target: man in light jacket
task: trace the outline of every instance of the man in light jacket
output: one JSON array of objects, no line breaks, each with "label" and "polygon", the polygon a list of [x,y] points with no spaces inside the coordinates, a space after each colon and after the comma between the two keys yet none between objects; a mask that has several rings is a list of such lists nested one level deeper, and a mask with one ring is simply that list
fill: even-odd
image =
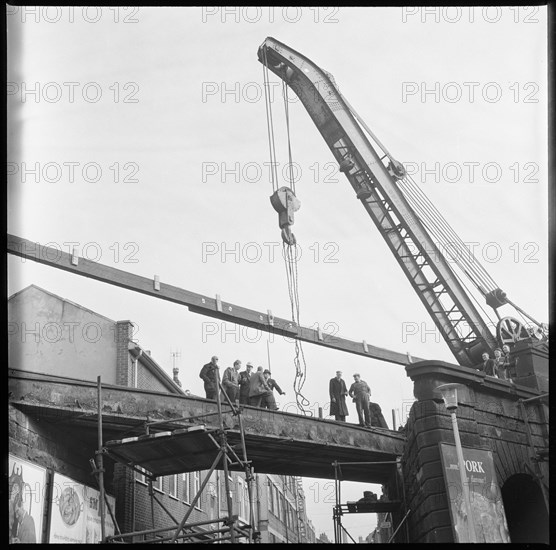
[{"label": "man in light jacket", "polygon": [[225,402],[225,397],[224,393],[226,394],[232,403],[234,403],[238,400],[240,388],[239,383],[239,371],[241,367],[241,360],[237,360],[233,363],[233,367],[228,367],[224,372],[222,379],[222,383],[223,391],[221,397],[222,401]]},{"label": "man in light jacket", "polygon": [[245,370],[239,373],[239,386],[240,384],[239,400],[240,404],[249,405],[249,397],[250,383],[250,379],[252,375],[253,366],[251,362],[247,362]]},{"label": "man in light jacket", "polygon": [[359,374],[354,374],[354,383],[350,386],[349,393],[355,403],[359,419],[359,426],[370,428],[371,426],[370,409],[369,404],[371,391],[367,383],[362,380],[361,379]]},{"label": "man in light jacket", "polygon": [[262,402],[263,398],[273,394],[265,380],[263,372],[263,367],[259,366],[256,372],[252,374],[250,380],[250,384],[249,397],[251,406],[260,407]]}]

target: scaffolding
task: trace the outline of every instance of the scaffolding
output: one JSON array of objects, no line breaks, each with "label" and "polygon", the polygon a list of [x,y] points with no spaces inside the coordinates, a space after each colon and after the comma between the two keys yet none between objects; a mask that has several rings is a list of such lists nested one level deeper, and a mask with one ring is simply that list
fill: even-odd
[{"label": "scaffolding", "polygon": [[[100,494],[99,511],[101,527],[101,543],[126,543],[143,542],[149,536],[149,542],[168,543],[184,542],[209,543],[228,541],[234,543],[243,537],[250,543],[260,541],[260,532],[254,528],[255,524],[253,490],[254,475],[247,454],[242,416],[242,408],[231,401],[221,384],[218,366],[214,371],[218,390],[216,394],[217,411],[199,416],[145,422],[143,435],[103,443],[102,406],[102,389],[101,376],[97,377],[98,448],[96,452],[96,460],[90,459],[94,474],[97,478]],[[104,478],[104,455],[134,471],[143,474],[148,481],[148,489],[151,505],[151,529],[122,533],[106,496]],[[214,451],[215,457],[202,482],[183,517],[179,522],[157,497],[153,489],[153,482],[160,476],[177,474],[185,472],[182,455],[200,447]],[[227,513],[222,517],[194,522],[188,522],[191,515],[213,473],[219,466],[223,470]],[[249,505],[249,524],[240,521],[238,515],[233,513],[233,504],[229,476],[229,468],[234,466],[243,469],[247,485]],[[233,446],[229,444],[224,423],[223,410],[227,406],[232,415],[238,419],[241,444],[240,457]],[[212,415],[218,415],[218,428],[206,429],[203,424],[184,426],[183,421],[197,421]],[[173,522],[170,526],[155,527],[155,502]],[[116,534],[107,536],[106,531],[106,508],[110,515],[115,527]],[[156,425],[177,424],[176,429],[156,431]],[[226,399],[222,404],[221,396]]]},{"label": "scaffolding", "polygon": [[[402,475],[401,492],[400,487],[401,461],[398,457],[395,461],[356,462],[340,462],[336,461],[332,463],[335,473],[335,497],[336,501],[333,510],[334,534],[334,542],[338,544],[343,542],[343,534],[345,533],[353,543],[357,543],[342,523],[342,515],[350,513],[388,513],[392,519],[394,513],[399,513],[405,505],[405,491]],[[341,503],[341,497],[342,465],[346,466],[381,465],[391,465],[396,467],[392,469],[395,479],[396,494],[397,500],[375,501],[369,501],[364,499],[354,502]],[[404,524],[406,529],[405,537],[405,541],[408,541],[407,525],[406,520],[410,513],[410,509],[407,509],[404,516],[387,542],[392,542]]]}]

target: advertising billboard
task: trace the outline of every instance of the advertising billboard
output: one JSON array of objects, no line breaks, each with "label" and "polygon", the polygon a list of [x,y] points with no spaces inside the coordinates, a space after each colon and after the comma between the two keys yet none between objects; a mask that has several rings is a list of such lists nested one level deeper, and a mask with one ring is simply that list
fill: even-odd
[{"label": "advertising billboard", "polygon": [[[496,542],[505,543],[510,541],[503,503],[495,472],[492,451],[480,449],[463,448],[463,455],[471,502],[472,516],[477,542]],[[455,542],[470,542],[468,520],[455,445],[439,443],[444,476],[448,497]]]}]

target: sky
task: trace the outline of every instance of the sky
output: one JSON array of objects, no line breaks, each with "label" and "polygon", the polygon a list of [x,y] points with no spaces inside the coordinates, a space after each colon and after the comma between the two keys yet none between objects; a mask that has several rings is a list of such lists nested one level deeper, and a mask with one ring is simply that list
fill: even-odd
[{"label": "sky", "polygon": [[[256,50],[268,35],[278,39],[332,74],[342,93],[394,157],[401,162],[510,299],[537,320],[548,322],[547,87],[546,8],[517,6],[510,8],[278,8],[37,8],[14,7],[8,9],[8,233],[67,251],[75,246],[90,259],[206,295],[285,318],[291,314],[277,215],[270,203],[269,156],[262,73]],[[301,203],[293,229],[300,248],[298,267],[301,324],[422,358],[456,362],[371,220],[364,211],[304,108],[291,91],[289,107],[292,156],[296,170],[296,194]],[[136,339],[171,376],[174,361],[186,389],[203,396],[199,370],[215,353],[224,367],[238,359],[269,367],[286,394],[278,399],[280,407],[294,411],[294,345],[289,341],[189,312],[186,308],[10,256],[8,260],[8,295],[33,283],[114,320],[133,320]],[[412,384],[401,366],[303,344],[308,371],[303,391],[313,413],[328,406],[328,380],[341,368],[348,383],[356,371],[366,380],[390,427],[395,409],[397,423],[404,422],[414,398]],[[307,508],[317,531],[333,539],[331,484],[306,478]],[[271,74],[271,95],[280,185],[287,185],[287,146],[281,82]],[[345,515],[344,524],[355,540],[373,531],[375,515]],[[343,498],[356,501],[366,489],[380,493],[380,486],[345,483]],[[517,316],[510,306],[502,307],[503,316]],[[349,423],[357,420],[354,406],[350,403]]]}]

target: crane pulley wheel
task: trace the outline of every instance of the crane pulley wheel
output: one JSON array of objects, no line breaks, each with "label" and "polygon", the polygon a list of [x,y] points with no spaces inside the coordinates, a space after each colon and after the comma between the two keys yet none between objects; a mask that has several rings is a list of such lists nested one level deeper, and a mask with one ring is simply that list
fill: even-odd
[{"label": "crane pulley wheel", "polygon": [[515,318],[511,317],[504,317],[498,322],[497,329],[497,333],[498,339],[501,345],[510,345],[525,339],[531,338],[531,334],[526,326],[522,322]]}]

